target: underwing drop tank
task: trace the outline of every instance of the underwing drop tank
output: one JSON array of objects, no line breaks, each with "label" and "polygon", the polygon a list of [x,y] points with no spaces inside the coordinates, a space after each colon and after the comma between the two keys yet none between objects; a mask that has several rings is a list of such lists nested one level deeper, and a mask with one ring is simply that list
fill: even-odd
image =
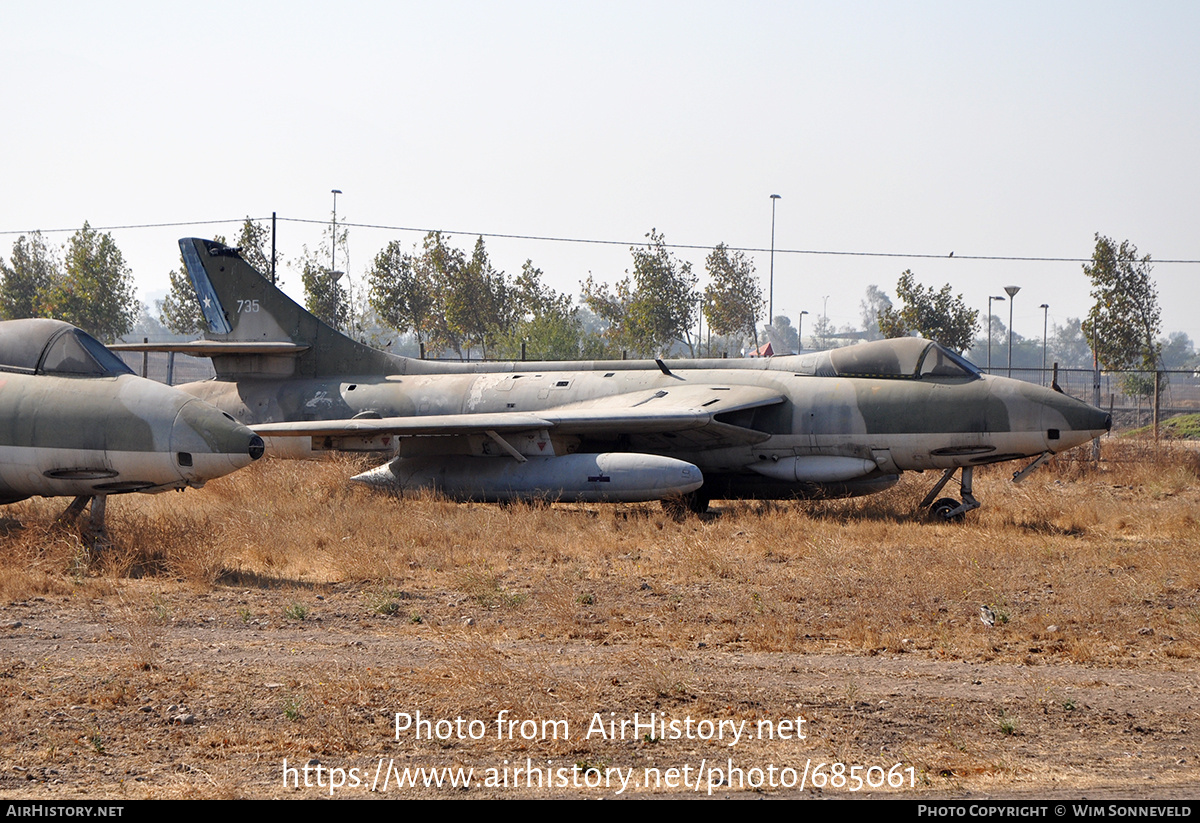
[{"label": "underwing drop tank", "polygon": [[702,472],[693,464],[666,456],[634,453],[600,453],[528,458],[523,462],[491,457],[403,457],[352,478],[361,483],[398,492],[434,489],[454,500],[485,502],[538,499],[584,502],[645,502],[682,495],[698,490],[703,483]]}]

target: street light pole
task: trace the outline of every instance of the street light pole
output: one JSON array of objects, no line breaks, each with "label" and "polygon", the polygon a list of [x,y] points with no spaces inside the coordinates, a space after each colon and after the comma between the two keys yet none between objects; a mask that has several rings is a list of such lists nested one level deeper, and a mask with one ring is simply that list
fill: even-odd
[{"label": "street light pole", "polygon": [[773,324],[774,320],[773,307],[773,280],[775,237],[775,221],[776,201],[782,197],[777,194],[770,195],[772,203],[771,247],[770,255],[769,276],[769,301],[768,324]]},{"label": "street light pole", "polygon": [[1043,344],[1042,369],[1042,375],[1041,384],[1045,386],[1045,376],[1047,353],[1048,312],[1048,304],[1044,303],[1039,306],[1043,309],[1044,315]]},{"label": "street light pole", "polygon": [[1008,331],[1008,351],[1007,376],[1011,378],[1012,360],[1012,342],[1013,332],[1012,328],[1013,310],[1013,305],[1015,302],[1015,296],[1019,291],[1021,287],[1009,285],[1004,288],[1009,297],[1010,309],[1010,319]]},{"label": "street light pole", "polygon": [[825,295],[823,298],[824,304],[822,324],[822,345],[824,349],[828,350],[828,332],[827,309],[827,303],[830,295]]},{"label": "street light pole", "polygon": [[802,337],[802,331],[803,317],[809,313],[805,310],[802,310],[798,316],[798,349],[797,354],[802,353],[803,348]]},{"label": "street light pole", "polygon": [[992,340],[992,301],[1005,301],[1006,298],[1002,296],[989,296],[988,301],[988,333],[987,356],[987,368],[988,374],[992,374],[991,346]]},{"label": "street light pole", "polygon": [[336,233],[336,205],[337,195],[342,193],[341,190],[333,189],[331,192],[333,196],[332,231],[331,244],[331,265],[330,270],[331,274],[336,271],[336,263],[335,265],[337,236]]}]

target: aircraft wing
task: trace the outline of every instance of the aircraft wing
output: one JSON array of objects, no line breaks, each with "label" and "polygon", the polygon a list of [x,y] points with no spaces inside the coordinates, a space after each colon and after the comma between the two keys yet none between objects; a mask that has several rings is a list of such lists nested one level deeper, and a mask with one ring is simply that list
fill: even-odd
[{"label": "aircraft wing", "polygon": [[555,434],[592,436],[596,438],[662,436],[709,448],[759,442],[769,438],[769,433],[752,427],[753,410],[783,402],[785,396],[774,389],[751,386],[688,386],[656,391],[648,390],[604,397],[536,411],[448,414],[338,420],[269,423],[251,426],[256,433],[269,437],[309,437],[441,436],[548,431]]}]

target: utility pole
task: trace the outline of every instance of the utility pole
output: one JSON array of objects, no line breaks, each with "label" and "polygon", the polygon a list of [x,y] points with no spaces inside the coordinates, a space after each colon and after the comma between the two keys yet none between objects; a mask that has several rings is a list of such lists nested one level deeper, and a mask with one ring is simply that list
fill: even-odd
[{"label": "utility pole", "polygon": [[1041,385],[1045,386],[1045,377],[1047,353],[1048,316],[1048,304],[1043,302],[1039,307],[1043,309],[1044,315],[1043,343],[1042,362]]},{"label": "utility pole", "polygon": [[782,197],[777,194],[770,195],[772,206],[771,240],[770,263],[769,268],[770,272],[769,279],[769,300],[768,323],[772,325],[774,321],[773,302],[773,285],[774,277],[773,273],[774,265],[775,233],[775,220],[776,202]]}]

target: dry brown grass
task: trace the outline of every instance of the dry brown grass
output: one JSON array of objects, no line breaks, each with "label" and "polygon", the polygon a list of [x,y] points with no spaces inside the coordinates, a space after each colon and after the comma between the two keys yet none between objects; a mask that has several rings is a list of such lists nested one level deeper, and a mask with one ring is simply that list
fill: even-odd
[{"label": "dry brown grass", "polygon": [[[501,507],[450,503],[432,496],[395,499],[346,484],[357,463],[265,462],[186,494],[113,498],[108,505],[113,548],[96,558],[53,522],[65,501],[35,501],[9,507],[8,516],[24,523],[0,536],[0,596],[15,609],[46,615],[70,607],[96,633],[69,674],[46,674],[53,646],[37,659],[11,656],[0,669],[0,760],[67,769],[81,782],[122,750],[169,762],[170,780],[151,779],[154,796],[268,796],[273,784],[253,777],[259,756],[330,759],[378,750],[394,713],[418,708],[431,716],[566,718],[579,729],[594,712],[660,711],[750,719],[804,712],[818,719],[809,746],[846,760],[920,763],[929,786],[992,789],[1030,778],[1029,745],[1121,713],[1082,705],[1046,672],[1047,664],[1104,666],[1106,671],[1192,673],[1200,653],[1200,472],[1193,452],[1107,442],[1100,467],[1067,457],[1013,486],[1010,465],[976,472],[976,494],[985,506],[960,524],[929,524],[912,511],[935,477],[910,475],[892,492],[864,499],[815,503],[718,502],[715,515],[675,521],[655,505]],[[848,661],[873,659],[1016,667],[1024,686],[982,699],[922,698],[908,715],[889,715],[907,677],[899,668],[891,686],[842,663],[843,676],[793,692],[787,683],[824,654]],[[492,741],[472,748],[456,740],[418,753],[444,764],[523,753],[594,764],[618,756],[599,742],[574,739],[512,750]],[[1131,745],[1127,732],[1095,738],[1096,751]],[[628,755],[649,763],[671,749],[646,743]],[[733,689],[714,672],[736,660],[741,684]],[[404,643],[405,658],[380,660],[372,648]],[[194,726],[169,719],[168,707],[198,716]],[[991,628],[978,618],[984,604],[999,617]],[[741,751],[777,757],[765,743]]]},{"label": "dry brown grass", "polygon": [[[1196,656],[1199,575],[1196,455],[1190,451],[1111,443],[1099,468],[1069,457],[1017,485],[1008,482],[1009,467],[977,471],[976,491],[985,506],[961,524],[930,524],[913,514],[931,476],[909,476],[891,493],[855,500],[812,503],[725,502],[715,516],[674,521],[656,506],[497,506],[449,503],[431,496],[397,499],[346,484],[350,461],[315,463],[267,461],[193,493],[115,498],[109,505],[114,548],[91,560],[75,536],[52,525],[57,500],[11,506],[26,526],[4,536],[0,595],[11,600],[97,587],[123,578],[147,576],[184,581],[199,592],[227,586],[298,588],[350,583],[364,590],[364,609],[422,621],[420,610],[403,599],[406,592],[449,592],[465,619],[503,623],[506,633],[601,641],[653,640],[665,644],[707,642],[765,651],[845,650],[863,652],[939,649],[954,657],[1020,658],[1034,641],[1073,660],[1143,654]],[[995,631],[983,633],[976,613],[986,603],[1003,616]]]}]

